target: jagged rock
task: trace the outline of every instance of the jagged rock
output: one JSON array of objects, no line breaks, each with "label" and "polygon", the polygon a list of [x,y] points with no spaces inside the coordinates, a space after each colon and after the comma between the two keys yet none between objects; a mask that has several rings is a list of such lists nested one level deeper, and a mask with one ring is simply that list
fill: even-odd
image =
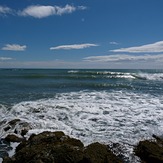
[{"label": "jagged rock", "polygon": [[80,140],[72,138],[71,138],[63,133],[64,132],[43,132],[43,133],[36,135],[33,134],[29,139],[20,143],[16,149],[16,154],[12,157],[11,158],[7,157],[4,159],[3,163],[15,163],[19,162],[28,163],[37,163],[35,162],[42,163],[51,163],[49,162],[58,163],[120,163],[121,161],[108,149],[106,145],[103,145],[99,143],[94,143],[86,147],[85,148],[83,144]]},{"label": "jagged rock", "polygon": [[140,157],[140,159],[146,162],[147,163],[163,163],[163,146],[161,145],[157,142],[150,140],[146,140],[144,141],[140,141],[136,148],[135,149],[135,154]]}]

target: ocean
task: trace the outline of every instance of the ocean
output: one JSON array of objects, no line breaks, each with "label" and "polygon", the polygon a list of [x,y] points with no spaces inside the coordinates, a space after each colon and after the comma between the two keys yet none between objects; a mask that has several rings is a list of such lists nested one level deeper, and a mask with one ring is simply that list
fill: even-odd
[{"label": "ocean", "polygon": [[0,138],[2,139],[8,134],[13,132],[22,126],[18,125],[11,129],[4,132],[5,125],[10,121],[15,119],[19,119],[30,124],[30,129],[27,134],[27,137],[33,133],[39,133],[46,130],[53,131],[63,131],[71,137],[79,138],[86,145],[97,141],[108,145],[111,142],[116,142],[124,145],[128,153],[128,157],[130,161],[133,157],[132,152],[133,146],[137,144],[140,140],[152,138],[152,134],[163,135],[163,70],[133,70],[93,69],[38,69],[0,69]]}]

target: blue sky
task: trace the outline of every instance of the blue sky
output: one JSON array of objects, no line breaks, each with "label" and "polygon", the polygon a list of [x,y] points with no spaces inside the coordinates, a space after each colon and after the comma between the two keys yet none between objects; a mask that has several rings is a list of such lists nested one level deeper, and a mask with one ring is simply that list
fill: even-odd
[{"label": "blue sky", "polygon": [[79,0],[22,0],[0,0],[0,68],[139,68],[163,68],[163,0],[85,0],[87,1]]}]

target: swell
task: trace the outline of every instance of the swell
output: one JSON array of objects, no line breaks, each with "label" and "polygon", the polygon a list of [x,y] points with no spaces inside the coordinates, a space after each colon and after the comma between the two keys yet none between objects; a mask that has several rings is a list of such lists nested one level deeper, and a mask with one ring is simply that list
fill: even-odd
[{"label": "swell", "polygon": [[0,74],[0,79],[20,79],[35,80],[44,79],[42,80],[51,79],[58,79],[73,80],[98,79],[121,79],[132,80],[130,79],[139,80],[146,80],[163,81],[163,72],[161,71],[156,72],[144,71],[129,71],[125,70],[121,71],[101,70],[22,70],[12,71],[6,70],[2,71],[1,69]]}]

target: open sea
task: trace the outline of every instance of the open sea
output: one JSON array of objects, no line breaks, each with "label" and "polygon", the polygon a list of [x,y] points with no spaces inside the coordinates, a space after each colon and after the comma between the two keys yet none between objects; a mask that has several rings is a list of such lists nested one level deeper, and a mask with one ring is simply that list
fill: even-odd
[{"label": "open sea", "polygon": [[99,69],[83,69],[79,70],[75,69],[23,69],[0,69],[0,139],[4,138],[8,133],[12,133],[21,126],[17,125],[12,129],[4,131],[5,126],[10,120],[19,119],[30,124],[30,129],[26,136],[28,136],[34,133],[39,133],[45,130],[54,131],[63,131],[70,136],[80,139],[86,145],[96,141],[107,144],[111,142],[117,142],[123,145],[126,149],[128,153],[128,162],[132,162],[133,146],[137,144],[140,140],[152,138],[152,134],[163,135],[163,70],[117,70],[110,69],[103,70]]}]

